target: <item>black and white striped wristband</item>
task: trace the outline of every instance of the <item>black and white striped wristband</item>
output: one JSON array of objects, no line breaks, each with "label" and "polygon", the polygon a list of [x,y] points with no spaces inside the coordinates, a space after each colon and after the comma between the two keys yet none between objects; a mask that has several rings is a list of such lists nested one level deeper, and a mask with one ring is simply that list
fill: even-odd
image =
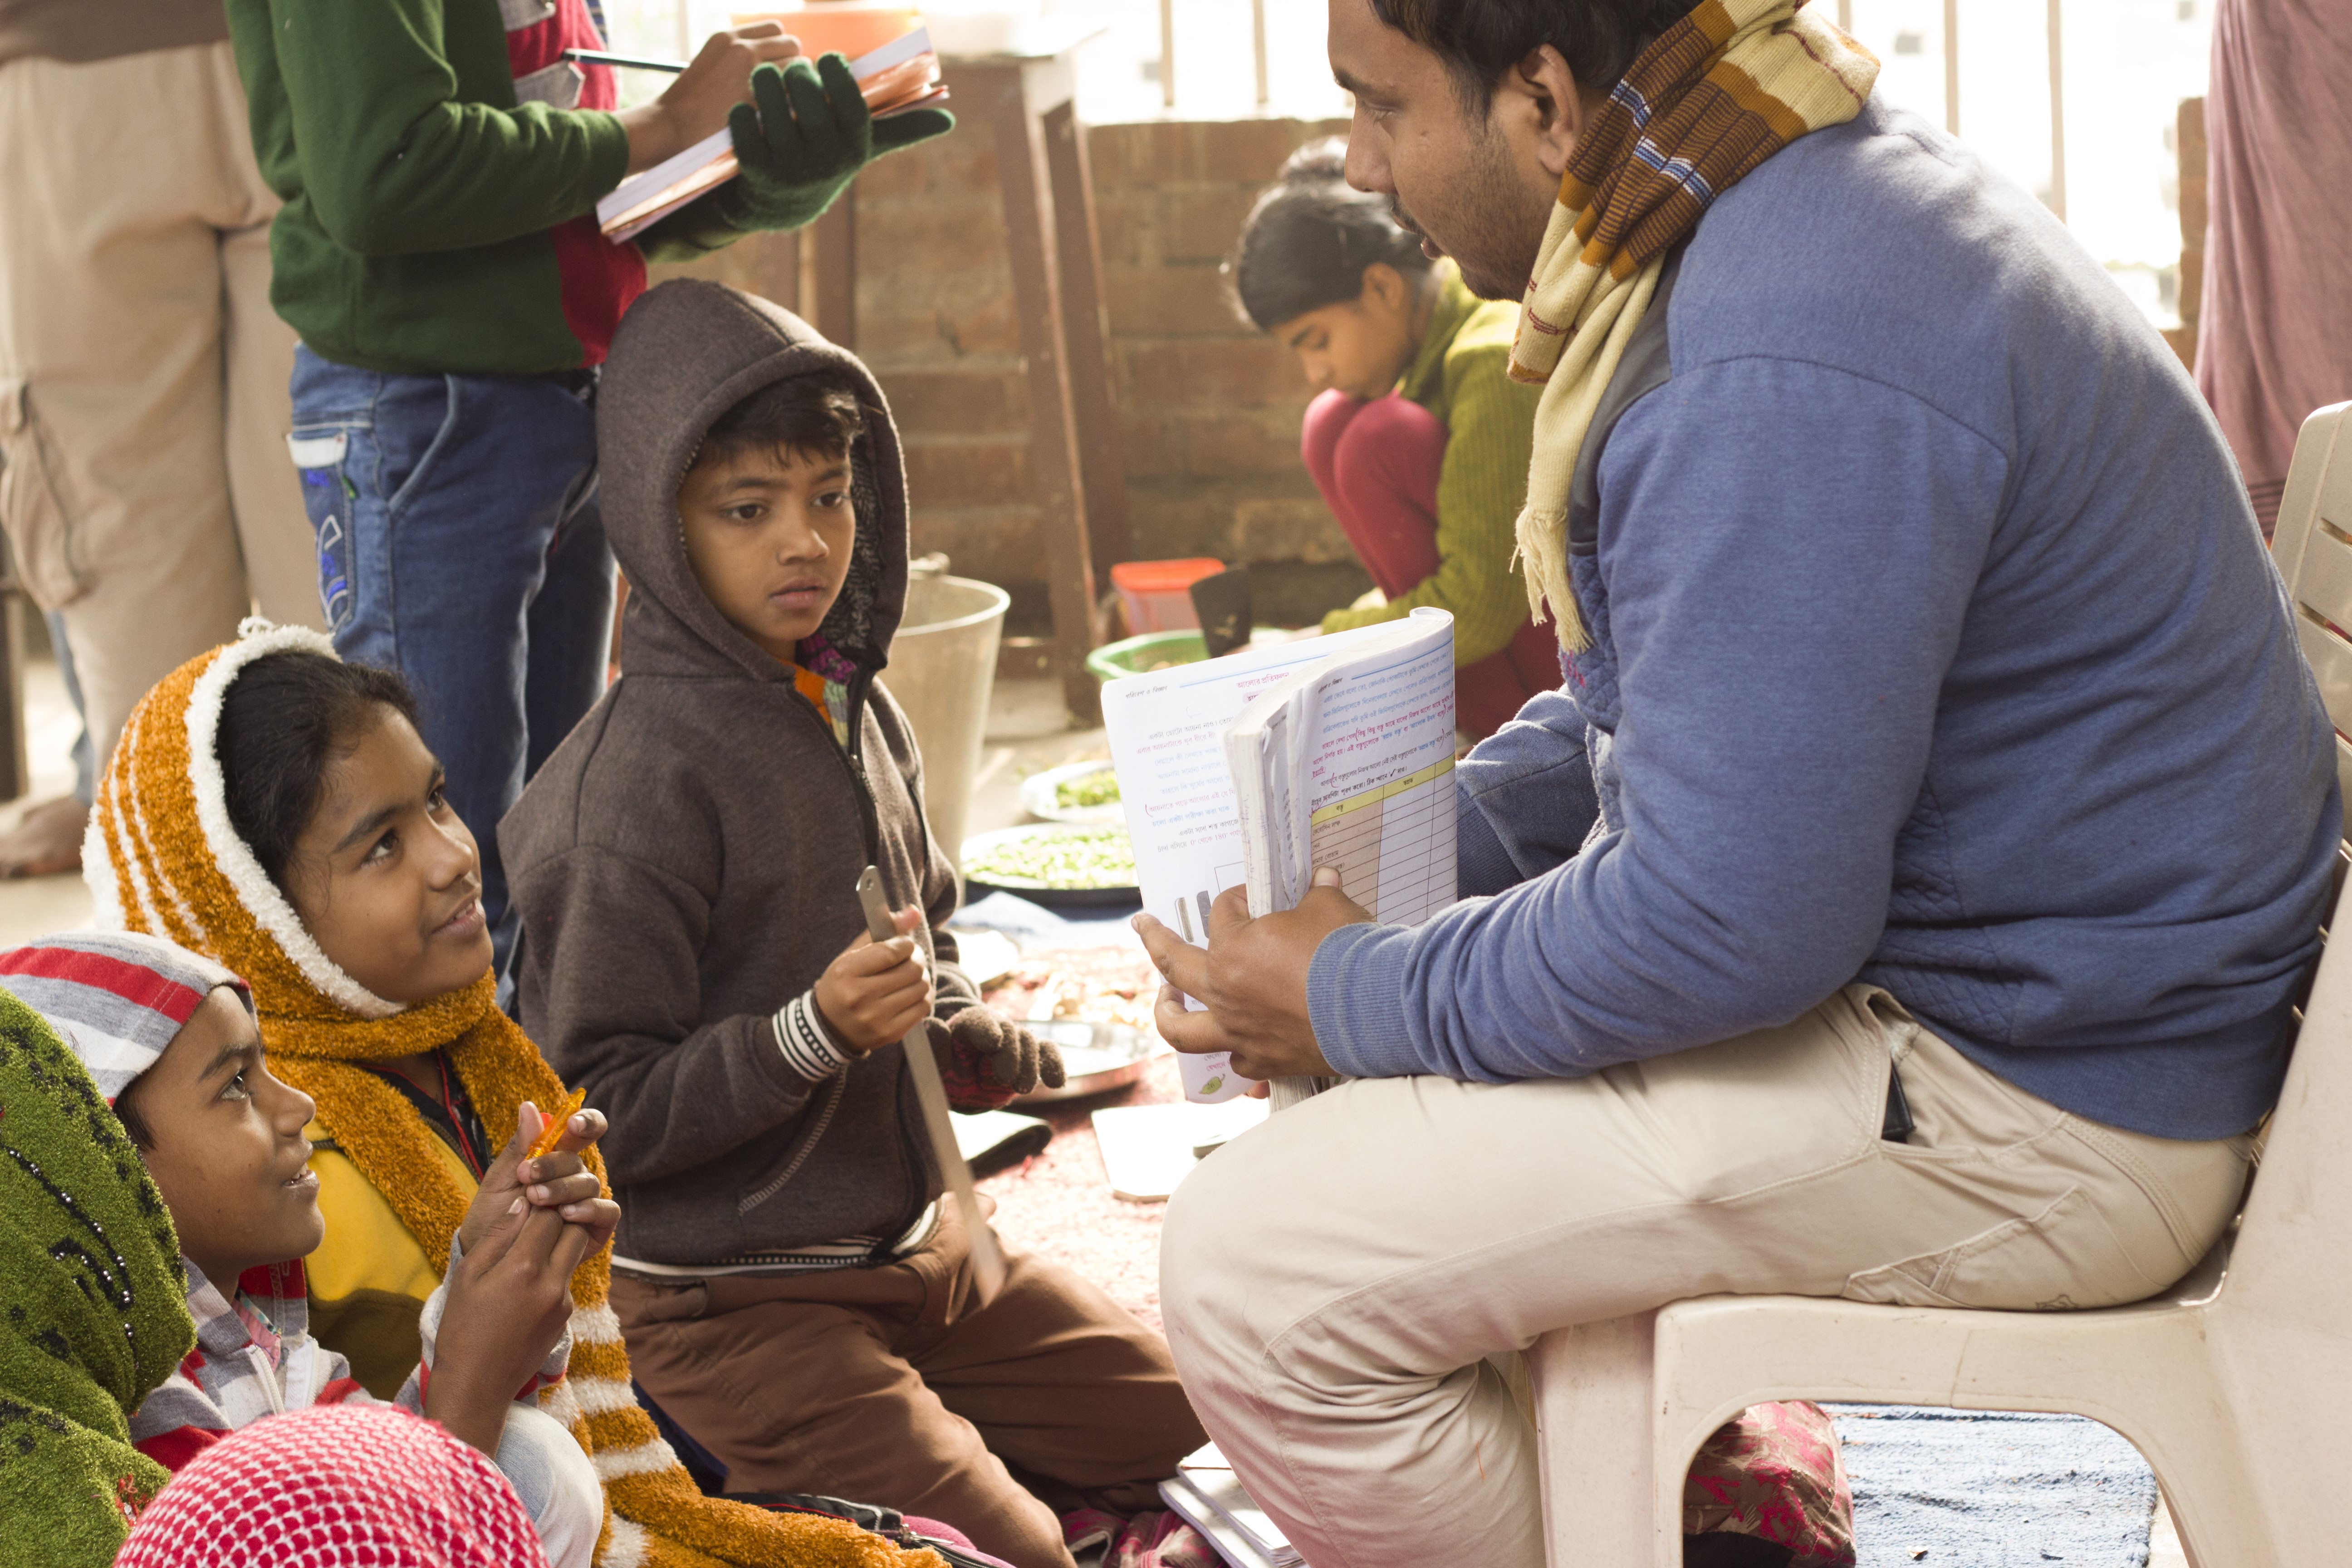
[{"label": "black and white striped wristband", "polygon": [[791,1068],[814,1082],[827,1079],[848,1064],[852,1055],[839,1047],[826,1031],[810,994],[803,994],[791,1001],[774,1016],[772,1022],[782,1053]]}]

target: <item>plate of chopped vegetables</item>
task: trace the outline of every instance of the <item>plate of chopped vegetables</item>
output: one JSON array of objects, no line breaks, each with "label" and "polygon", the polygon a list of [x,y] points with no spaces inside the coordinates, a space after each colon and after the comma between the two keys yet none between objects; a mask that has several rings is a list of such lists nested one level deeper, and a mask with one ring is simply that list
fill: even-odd
[{"label": "plate of chopped vegetables", "polygon": [[961,861],[969,897],[1002,889],[1045,905],[1109,905],[1134,901],[1139,895],[1132,844],[1123,826],[1037,824],[980,834],[963,841]]},{"label": "plate of chopped vegetables", "polygon": [[1117,776],[1107,760],[1078,763],[1041,772],[1024,781],[1020,788],[1020,805],[1033,816],[1047,821],[1087,825],[1119,825],[1125,821]]}]

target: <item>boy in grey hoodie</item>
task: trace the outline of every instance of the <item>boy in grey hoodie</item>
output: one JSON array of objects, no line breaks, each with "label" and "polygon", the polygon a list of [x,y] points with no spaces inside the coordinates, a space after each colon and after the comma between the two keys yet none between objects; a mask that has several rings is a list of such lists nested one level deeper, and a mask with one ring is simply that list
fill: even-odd
[{"label": "boy in grey hoodie", "polygon": [[[1068,1270],[1016,1253],[1002,1292],[979,1301],[962,1232],[928,1152],[899,1039],[924,1019],[958,1100],[977,1108],[1061,1074],[1049,1047],[982,1009],[945,930],[958,884],[922,814],[919,756],[902,713],[877,681],[906,600],[908,502],[887,405],[862,363],[782,310],[715,284],[678,280],[646,293],[622,321],[603,376],[597,416],[605,529],[631,584],[619,681],[546,763],[499,828],[523,931],[517,972],[522,1023],[558,1070],[612,1116],[604,1153],[622,1209],[612,1289],[637,1378],[666,1412],[727,1466],[730,1489],[871,1497],[952,1523],[1019,1568],[1063,1568],[1071,1562],[1052,1510],[1014,1479],[1007,1462],[1056,1502],[1129,1512],[1157,1506],[1155,1482],[1202,1438],[1160,1337]],[[870,862],[901,911],[893,941],[868,942],[854,884]]]}]

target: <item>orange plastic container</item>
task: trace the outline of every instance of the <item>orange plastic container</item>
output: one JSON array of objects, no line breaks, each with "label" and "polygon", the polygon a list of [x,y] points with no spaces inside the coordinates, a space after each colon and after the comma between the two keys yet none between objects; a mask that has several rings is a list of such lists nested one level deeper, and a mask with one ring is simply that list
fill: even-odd
[{"label": "orange plastic container", "polygon": [[1225,571],[1225,563],[1207,557],[1173,560],[1118,563],[1111,567],[1111,579],[1121,598],[1130,632],[1136,635],[1199,627],[1198,617],[1188,593],[1192,583]]},{"label": "orange plastic container", "polygon": [[787,9],[744,10],[732,13],[731,24],[738,27],[774,20],[801,40],[804,54],[812,59],[826,52],[838,51],[854,60],[896,39],[922,23],[919,9],[909,5],[871,4],[866,0],[814,0],[809,4]]}]

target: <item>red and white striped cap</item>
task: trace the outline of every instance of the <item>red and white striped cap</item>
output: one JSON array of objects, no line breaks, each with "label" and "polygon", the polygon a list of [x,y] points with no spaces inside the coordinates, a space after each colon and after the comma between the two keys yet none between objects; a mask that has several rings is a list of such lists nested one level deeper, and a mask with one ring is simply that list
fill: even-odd
[{"label": "red and white striped cap", "polygon": [[50,935],[0,953],[0,985],[45,1018],[85,1065],[109,1104],[154,1062],[214,988],[233,987],[250,1013],[253,1005],[246,982],[214,961],[156,937],[127,931],[75,931]]}]

